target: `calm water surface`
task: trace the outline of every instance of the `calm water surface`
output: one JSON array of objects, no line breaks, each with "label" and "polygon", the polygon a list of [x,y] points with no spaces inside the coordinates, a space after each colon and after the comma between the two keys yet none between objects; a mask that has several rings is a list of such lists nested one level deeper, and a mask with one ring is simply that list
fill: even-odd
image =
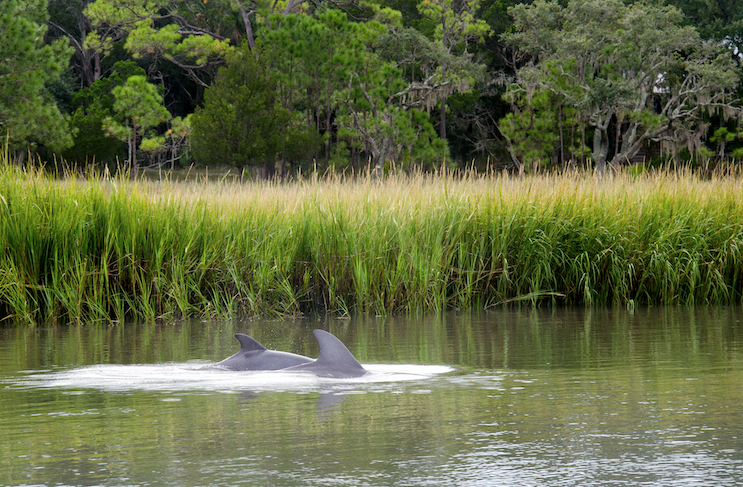
[{"label": "calm water surface", "polygon": [[[611,486],[615,485],[698,486],[743,485],[743,313],[740,308],[651,309],[627,310],[511,310],[479,315],[449,314],[439,317],[280,321],[191,322],[174,325],[153,324],[0,329],[0,485],[107,485],[404,486]],[[237,351],[233,332],[247,332],[269,347],[317,357],[319,350],[310,330],[321,327],[337,335],[373,374],[357,380],[335,380],[280,373],[236,373],[203,368]]]}]

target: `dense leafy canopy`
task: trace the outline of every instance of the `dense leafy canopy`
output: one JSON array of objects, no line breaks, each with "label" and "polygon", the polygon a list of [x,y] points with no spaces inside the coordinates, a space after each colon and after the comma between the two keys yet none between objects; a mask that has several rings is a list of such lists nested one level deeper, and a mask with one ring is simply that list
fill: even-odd
[{"label": "dense leafy canopy", "polygon": [[743,50],[743,2],[739,0],[671,0],[667,2],[677,7],[683,12],[688,23],[696,27],[703,39],[713,39],[719,41],[728,40],[739,50]]},{"label": "dense leafy canopy", "polygon": [[[85,48],[104,54],[110,54],[117,41],[123,41],[124,47],[134,59],[148,58],[165,60],[176,65],[186,71],[191,78],[200,84],[206,85],[209,76],[200,72],[222,63],[226,52],[230,49],[230,42],[223,36],[205,27],[191,23],[192,12],[195,2],[170,2],[166,0],[97,0],[86,7],[85,12],[95,30],[88,35],[85,41]],[[197,22],[198,14],[192,19]]]},{"label": "dense leafy canopy", "polygon": [[455,68],[456,62],[452,63],[451,55],[458,51],[462,51],[467,58],[467,46],[468,42],[477,40],[482,41],[491,30],[484,20],[475,18],[475,14],[479,8],[480,0],[424,0],[418,4],[418,9],[424,17],[428,18],[436,24],[434,39],[442,45],[449,58],[443,58],[437,73],[438,80],[438,95],[441,100],[440,117],[440,134],[442,139],[446,139],[446,99],[452,93],[466,91],[469,87],[467,73]]},{"label": "dense leafy canopy", "polygon": [[281,108],[275,95],[274,86],[265,66],[261,65],[251,51],[245,46],[228,54],[226,67],[221,69],[214,84],[206,91],[204,107],[195,112],[193,120],[193,149],[197,158],[211,164],[226,164],[238,167],[260,164],[273,160],[283,149],[286,128],[290,119],[288,111]]},{"label": "dense leafy canopy", "polygon": [[79,91],[72,100],[75,110],[71,113],[70,124],[75,130],[73,147],[64,152],[64,156],[72,160],[87,162],[114,160],[122,147],[122,141],[105,131],[103,125],[105,119],[115,116],[114,107],[115,99],[113,89],[124,84],[129,77],[137,75],[143,76],[147,73],[131,61],[115,63],[114,71],[107,77],[99,79],[90,86]]},{"label": "dense leafy canopy", "polygon": [[137,149],[139,137],[148,130],[170,120],[171,116],[167,109],[163,106],[162,96],[157,86],[150,83],[145,75],[135,75],[129,77],[123,85],[115,86],[111,91],[114,97],[113,111],[116,115],[103,119],[103,128],[115,137],[128,143],[129,151],[129,163],[136,171],[137,163]]},{"label": "dense leafy canopy", "polygon": [[[565,141],[564,127],[584,124],[593,131],[592,157],[600,172],[608,159],[615,166],[632,159],[649,141],[665,142],[672,152],[682,145],[696,142],[706,123],[705,114],[718,109],[738,118],[741,112],[733,106],[738,78],[737,67],[729,51],[716,42],[702,40],[694,28],[682,25],[682,13],[675,8],[641,4],[626,5],[620,0],[572,0],[565,8],[553,0],[537,0],[531,5],[519,5],[509,10],[514,18],[515,32],[505,35],[505,40],[530,56],[531,61],[518,71],[516,82],[509,86],[506,96],[514,104],[515,112],[504,119],[504,132],[512,143],[512,154],[532,162],[540,156],[550,160],[553,148],[559,140]],[[615,131],[614,148],[610,147],[610,128],[613,124]]]},{"label": "dense leafy canopy", "polygon": [[49,43],[44,42],[48,14],[45,0],[4,0],[0,13],[0,133],[8,138],[12,148],[34,147],[44,145],[57,150],[72,146],[71,134],[58,108],[45,88],[45,84],[51,82],[61,74],[67,64],[72,53],[66,42],[60,40]]},{"label": "dense leafy canopy", "polygon": [[12,149],[58,151],[71,163],[107,164],[126,157],[135,168],[138,163],[264,165],[269,175],[279,164],[283,175],[299,168],[354,170],[481,164],[515,165],[523,170],[540,165],[595,164],[597,168],[655,156],[722,161],[743,157],[741,66],[743,12],[738,1],[651,0],[634,3],[629,0],[541,0],[519,3],[515,0],[362,0],[343,3],[315,0],[6,0],[0,13],[0,128]]}]

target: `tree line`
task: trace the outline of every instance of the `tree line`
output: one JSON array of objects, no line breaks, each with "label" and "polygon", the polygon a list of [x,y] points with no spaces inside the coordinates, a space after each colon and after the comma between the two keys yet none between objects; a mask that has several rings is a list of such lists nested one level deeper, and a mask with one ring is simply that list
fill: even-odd
[{"label": "tree line", "polygon": [[639,161],[673,160],[723,163],[743,159],[742,110],[743,9],[738,0],[705,1],[539,0],[524,3],[500,0],[5,0],[0,8],[0,128],[8,149],[20,155],[34,152],[78,166],[126,163],[136,169],[140,164],[260,166],[268,176],[313,168],[341,171],[504,165],[526,172],[546,167],[595,166],[597,170]]}]

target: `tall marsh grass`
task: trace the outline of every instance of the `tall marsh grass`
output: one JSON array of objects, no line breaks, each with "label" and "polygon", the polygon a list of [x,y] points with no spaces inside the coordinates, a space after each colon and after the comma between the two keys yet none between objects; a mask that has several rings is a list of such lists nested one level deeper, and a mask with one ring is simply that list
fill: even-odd
[{"label": "tall marsh grass", "polygon": [[5,160],[0,167],[0,314],[14,322],[32,324],[47,321],[73,322],[173,318],[198,315],[290,315],[311,312],[379,314],[489,308],[510,303],[588,305],[731,303],[743,300],[743,179],[736,176],[701,179],[687,174],[621,175],[599,181],[589,174],[544,175],[521,178],[502,176],[401,176],[383,180],[309,180],[286,183],[186,183],[100,178],[53,180],[37,172],[17,170]]}]

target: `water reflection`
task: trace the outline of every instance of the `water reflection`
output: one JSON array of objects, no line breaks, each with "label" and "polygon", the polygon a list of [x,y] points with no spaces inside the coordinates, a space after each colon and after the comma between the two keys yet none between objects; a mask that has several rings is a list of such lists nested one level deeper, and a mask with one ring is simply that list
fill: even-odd
[{"label": "water reflection", "polygon": [[328,392],[321,392],[318,396],[317,404],[318,416],[321,418],[327,416],[335,410],[340,409],[342,403],[348,394],[338,391],[332,391]]},{"label": "water reflection", "polygon": [[[315,406],[317,411],[317,419],[326,419],[330,417],[333,412],[340,409],[344,400],[348,397],[349,392],[341,390],[330,390],[311,394],[311,397],[316,398],[316,402]],[[245,391],[240,394],[243,405],[258,405],[259,393]]]},{"label": "water reflection", "polygon": [[558,367],[579,368],[609,366],[629,359],[637,363],[653,364],[669,360],[685,367],[690,359],[713,367],[715,362],[725,363],[733,351],[730,346],[741,341],[740,309],[733,307],[699,307],[694,309],[647,308],[636,311],[594,309],[502,310],[485,314],[447,314],[436,317],[362,317],[352,320],[320,319],[210,322],[194,321],[174,325],[146,324],[119,326],[85,326],[0,329],[0,354],[7,359],[0,366],[0,372],[27,369],[32,370],[71,365],[157,363],[195,360],[220,361],[240,348],[232,336],[236,332],[248,333],[269,348],[316,357],[320,352],[310,330],[324,328],[345,342],[361,362],[441,364],[477,368],[505,368]]},{"label": "water reflection", "polygon": [[[438,317],[321,319],[98,327],[94,326],[0,330],[0,457],[0,485],[49,484],[78,485],[451,485],[560,486],[663,485],[714,486],[739,485],[743,474],[743,343],[739,308],[651,308],[629,313],[624,310],[504,310],[485,315],[451,314]],[[341,338],[364,365],[376,370],[376,380],[344,381],[265,375],[207,373],[201,367],[230,355],[238,348],[232,333],[247,332],[269,347],[316,357],[319,351],[310,330],[321,327]],[[456,366],[458,371],[447,373],[437,365]]]}]

